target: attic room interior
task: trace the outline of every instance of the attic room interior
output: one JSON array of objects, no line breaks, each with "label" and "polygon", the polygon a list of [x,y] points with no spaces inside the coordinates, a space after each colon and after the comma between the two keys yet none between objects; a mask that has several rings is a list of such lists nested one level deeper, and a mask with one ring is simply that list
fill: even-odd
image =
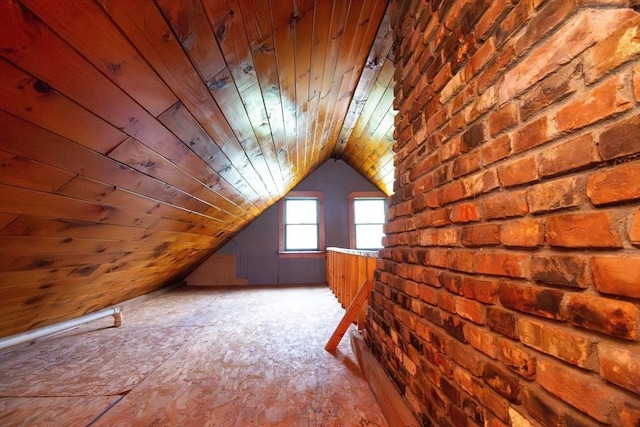
[{"label": "attic room interior", "polygon": [[68,1],[0,0],[0,425],[423,426],[640,426],[640,4],[635,0],[81,0]]}]

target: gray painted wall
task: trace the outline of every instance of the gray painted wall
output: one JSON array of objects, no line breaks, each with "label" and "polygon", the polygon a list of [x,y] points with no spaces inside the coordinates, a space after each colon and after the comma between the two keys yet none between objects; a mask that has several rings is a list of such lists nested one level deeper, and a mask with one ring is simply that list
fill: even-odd
[{"label": "gray painted wall", "polygon": [[[236,278],[246,279],[248,284],[325,283],[325,258],[279,258],[278,253],[278,242],[279,212],[277,203],[255,220],[216,253],[220,255],[236,254]],[[327,247],[349,247],[348,200],[348,195],[355,191],[377,191],[377,188],[366,180],[348,165],[342,161],[329,160],[294,188],[293,191],[318,191],[324,194],[325,238]],[[191,284],[206,284],[189,282],[189,276],[186,281]]]}]

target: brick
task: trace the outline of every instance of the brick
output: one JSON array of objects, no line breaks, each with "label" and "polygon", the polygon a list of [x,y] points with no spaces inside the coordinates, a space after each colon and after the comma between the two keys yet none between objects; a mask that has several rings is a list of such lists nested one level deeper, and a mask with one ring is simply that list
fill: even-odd
[{"label": "brick", "polygon": [[493,107],[496,103],[496,95],[495,88],[491,87],[480,93],[474,102],[465,108],[465,118],[467,122],[471,122],[485,113]]},{"label": "brick", "polygon": [[423,220],[424,218],[429,226],[437,227],[444,226],[450,224],[450,218],[449,209],[445,208],[427,212],[427,214],[423,216]]},{"label": "brick", "polygon": [[590,175],[587,182],[587,194],[594,205],[600,205],[617,202],[630,201],[640,199],[640,160],[621,164],[608,169],[600,170]]},{"label": "brick", "polygon": [[435,190],[426,193],[425,198],[425,202],[428,208],[440,208],[442,205],[439,199],[439,191]]},{"label": "brick", "polygon": [[640,210],[635,213],[631,219],[630,223],[629,232],[629,238],[632,243],[637,245],[640,244]]},{"label": "brick", "polygon": [[[438,295],[438,301],[437,306],[441,309],[446,311],[450,313],[455,313],[455,300],[453,295],[447,292],[439,292]],[[450,317],[443,317],[443,321],[448,318]]]},{"label": "brick", "polygon": [[529,417],[524,415],[517,410],[511,405],[508,410],[509,412],[510,426],[525,427],[532,427],[533,425],[529,422]]},{"label": "brick", "polygon": [[446,63],[438,72],[433,79],[433,89],[436,91],[440,91],[442,88],[452,77],[451,67],[449,63]]},{"label": "brick", "polygon": [[525,318],[519,318],[517,325],[519,338],[522,343],[530,347],[582,368],[595,369],[597,362],[597,352],[596,346],[598,339],[589,335],[577,332],[575,330],[556,324],[547,323],[533,319]]},{"label": "brick", "polygon": [[427,130],[430,134],[442,126],[446,122],[447,116],[446,109],[441,108],[436,111],[432,113],[429,117],[427,121]]},{"label": "brick", "polygon": [[[467,124],[464,116],[464,112],[458,112],[446,122],[445,126],[440,130],[439,134],[445,140],[451,136],[454,135],[464,128]],[[456,135],[456,139],[460,137]]]},{"label": "brick", "polygon": [[489,34],[494,26],[498,25],[502,20],[503,16],[507,14],[511,10],[512,6],[511,1],[505,0],[498,0],[491,2],[490,6],[481,17],[476,26],[476,34],[479,39],[484,39],[485,35]]},{"label": "brick", "polygon": [[[459,367],[455,367],[454,372],[453,380],[460,386],[460,388],[468,393],[473,393],[473,386],[474,378],[472,374],[465,369]],[[455,353],[463,354],[465,353],[464,349]],[[454,360],[458,361],[457,360],[454,356]],[[459,365],[463,366],[462,364]]]},{"label": "brick", "polygon": [[[504,103],[518,95],[577,56],[590,46],[603,39],[622,23],[633,17],[634,13],[630,10],[620,9],[587,9],[578,12],[550,37],[528,55],[526,60],[522,61],[506,73],[500,81],[498,98],[500,103]],[[571,43],[566,42],[571,39]]]},{"label": "brick", "polygon": [[492,358],[496,359],[498,350],[495,335],[488,333],[487,329],[473,324],[467,324],[465,328],[465,339],[471,346]]},{"label": "brick", "polygon": [[615,408],[611,400],[602,396],[606,396],[603,382],[599,377],[586,374],[574,370],[568,369],[562,364],[542,359],[538,361],[537,370],[537,382],[545,389],[552,394],[599,421],[606,424],[609,420],[609,416]]},{"label": "brick", "polygon": [[525,255],[501,252],[478,252],[473,257],[474,265],[474,269],[477,273],[508,277],[525,278],[529,276],[528,265],[529,257]]},{"label": "brick", "polygon": [[586,213],[565,214],[554,216],[547,219],[546,226],[546,240],[548,244],[559,247],[576,248],[618,248],[623,246],[620,235],[616,229],[613,220],[608,212],[584,212]]},{"label": "brick", "polygon": [[465,197],[465,193],[463,185],[460,181],[454,181],[447,184],[440,189],[439,199],[442,204],[448,204],[462,199]]},{"label": "brick", "polygon": [[549,129],[547,116],[543,116],[535,121],[518,130],[515,134],[513,142],[513,153],[519,153],[544,144],[550,141],[551,137]]},{"label": "brick", "polygon": [[459,405],[460,401],[460,392],[459,388],[455,386],[451,383],[447,377],[441,376],[438,382],[439,388],[449,401],[455,405]]},{"label": "brick", "polygon": [[501,395],[513,403],[520,403],[521,399],[521,389],[520,380],[507,371],[492,363],[487,363],[484,368],[482,376],[484,382]]},{"label": "brick", "polygon": [[461,91],[464,87],[466,83],[465,74],[462,72],[458,72],[449,81],[446,85],[440,92],[440,102],[445,105],[450,99]]},{"label": "brick", "polygon": [[465,246],[471,247],[495,245],[500,244],[500,230],[498,224],[482,224],[484,225],[472,226],[463,228],[461,234],[461,243]]},{"label": "brick", "polygon": [[432,249],[427,251],[425,255],[425,262],[424,260],[425,265],[435,267],[446,268],[448,264],[447,254],[447,250]]},{"label": "brick", "polygon": [[471,321],[477,324],[485,324],[485,306],[479,302],[465,298],[456,298],[456,313],[460,315],[461,317]]},{"label": "brick", "polygon": [[601,161],[595,142],[591,134],[587,134],[544,150],[538,157],[539,171],[540,176],[544,177],[556,175],[582,169]]},{"label": "brick", "polygon": [[490,87],[496,89],[496,102],[498,102],[497,95],[498,97],[497,89],[499,88],[495,84],[497,79],[503,74],[505,69],[509,67],[516,58],[515,50],[513,43],[509,43],[502,48],[502,49],[494,59],[486,66],[482,73],[477,77],[478,89],[481,92]]},{"label": "brick", "polygon": [[519,375],[525,378],[530,379],[535,376],[536,366],[536,362],[537,360],[535,354],[524,349],[521,345],[517,344],[510,340],[500,338],[499,345],[502,362],[510,369]]},{"label": "brick", "polygon": [[[463,321],[457,316],[443,316],[442,322],[442,326],[445,331],[452,337],[463,343],[466,343],[465,333],[464,333],[467,323]],[[455,313],[455,303],[451,303],[451,313]],[[442,304],[439,302],[439,307]]]},{"label": "brick", "polygon": [[561,305],[564,294],[562,291],[534,286],[528,286],[505,282],[501,284],[500,293],[500,301],[504,307],[523,312],[551,319],[562,319]]},{"label": "brick", "polygon": [[546,2],[542,8],[536,13],[528,24],[523,35],[517,39],[516,50],[519,55],[552,31],[554,28],[567,19],[570,14],[576,10],[576,3],[573,1],[559,0],[551,0]]},{"label": "brick", "polygon": [[482,165],[486,166],[504,158],[508,157],[511,151],[511,139],[509,135],[505,134],[497,138],[488,142],[481,147]]},{"label": "brick", "polygon": [[635,67],[633,79],[634,93],[636,101],[640,101],[640,65],[639,65]]},{"label": "brick", "polygon": [[497,169],[500,181],[504,187],[508,187],[532,182],[538,179],[538,174],[537,157],[532,155],[520,158],[498,166]]},{"label": "brick", "polygon": [[482,162],[482,156],[480,150],[476,150],[459,157],[454,161],[452,172],[455,179],[461,176],[466,175],[479,169]]},{"label": "brick", "polygon": [[[506,423],[509,419],[508,415],[509,401],[505,398],[496,392],[490,387],[478,382],[474,382],[473,392],[469,393],[476,398],[479,402],[501,420]],[[497,424],[492,425],[487,418],[487,420],[484,426],[491,427],[497,426]],[[489,418],[490,413],[485,416]]]},{"label": "brick", "polygon": [[[418,298],[427,303],[433,305],[437,305],[437,292],[435,288],[434,289],[435,284],[430,283],[426,284],[418,283]],[[436,281],[438,288],[440,285],[436,275],[435,281]]]},{"label": "brick", "polygon": [[495,54],[495,37],[491,37],[487,39],[471,58],[467,64],[464,71],[465,71],[466,79],[469,80],[477,74],[488,62]]},{"label": "brick", "polygon": [[[473,101],[476,95],[476,85],[475,81],[470,83],[466,84],[462,91],[456,95],[453,99],[449,104],[449,116],[452,116],[466,106],[472,101]],[[464,120],[464,113],[462,116]]]},{"label": "brick", "polygon": [[514,313],[511,312],[499,307],[489,306],[491,307],[487,307],[486,315],[487,319],[487,325],[493,330],[514,339],[517,337],[516,331],[517,319]]},{"label": "brick", "polygon": [[523,404],[530,416],[545,426],[556,426],[567,425],[564,421],[564,414],[565,410],[563,406],[558,404],[557,400],[550,398],[548,395],[536,388],[528,387],[523,390]]},{"label": "brick", "polygon": [[459,367],[454,367],[453,371],[454,377],[462,389],[468,392],[471,392],[470,386],[472,381],[467,381],[473,379],[472,375],[477,376],[481,375],[486,358],[482,357],[479,352],[473,351],[469,345],[465,345],[453,340],[449,345],[450,351],[448,353],[457,364],[465,369],[467,371],[459,372]]},{"label": "brick", "polygon": [[[439,166],[438,155],[435,153],[429,153],[427,156],[421,157],[415,156],[418,158],[414,161],[409,161],[407,169],[409,170],[409,177],[411,181],[412,181],[426,174],[431,171],[437,166]],[[427,186],[432,187],[432,184]]]},{"label": "brick", "polygon": [[567,208],[580,206],[584,198],[582,188],[584,185],[584,179],[577,177],[569,177],[546,182],[530,187],[527,191],[527,199],[529,207],[531,213],[542,213]]},{"label": "brick", "polygon": [[[463,398],[462,406],[463,410],[467,417],[467,420],[465,420],[465,423],[469,424],[469,422],[474,423],[479,426],[483,426],[485,417],[484,416],[482,409],[476,401],[471,398],[467,398]],[[454,380],[458,383],[458,379],[454,377]],[[463,423],[456,425],[465,425]]]},{"label": "brick", "polygon": [[618,417],[620,421],[620,425],[625,426],[636,426],[640,425],[640,408],[634,407],[630,403],[626,403],[617,406]]},{"label": "brick", "polygon": [[578,89],[581,79],[580,68],[577,63],[572,63],[546,78],[522,96],[520,111],[521,120],[525,121],[544,108],[552,105],[572,94]]},{"label": "brick", "polygon": [[450,405],[448,411],[449,418],[450,418],[453,423],[453,425],[462,425],[466,424],[467,419],[467,415],[466,414],[463,410],[456,406]]},{"label": "brick", "polygon": [[466,272],[473,272],[473,256],[474,252],[469,250],[449,250],[447,253],[447,267],[452,270]]},{"label": "brick", "polygon": [[459,204],[453,207],[451,211],[451,221],[455,223],[465,223],[479,220],[480,216],[477,203],[468,202]]},{"label": "brick", "polygon": [[457,246],[459,241],[458,234],[458,229],[446,228],[448,229],[442,229],[436,230],[436,244],[439,246]]},{"label": "brick", "polygon": [[593,257],[591,264],[594,283],[598,292],[614,295],[635,298],[640,298],[640,256],[610,256],[608,257]]},{"label": "brick", "polygon": [[527,214],[529,210],[525,191],[516,191],[514,192],[503,192],[493,195],[487,197],[481,201],[483,217],[487,219],[505,218],[519,216],[523,216]]},{"label": "brick", "polygon": [[640,349],[612,342],[601,342],[598,346],[598,350],[600,366],[600,371],[604,378],[627,389],[628,390],[640,395]]},{"label": "brick", "polygon": [[517,123],[518,119],[518,112],[515,103],[510,103],[503,106],[489,116],[489,127],[490,135],[493,137]]},{"label": "brick", "polygon": [[494,281],[478,279],[477,278],[465,276],[463,279],[461,287],[461,294],[466,297],[487,304],[494,304],[498,302],[499,294],[499,285]]},{"label": "brick", "polygon": [[462,134],[461,152],[466,152],[484,143],[485,142],[484,127],[482,122],[481,122],[474,125]]},{"label": "brick", "polygon": [[531,260],[530,266],[532,278],[535,282],[551,285],[556,285],[583,289],[588,287],[591,283],[591,275],[589,269],[589,263],[587,259],[582,257],[571,255],[562,255],[555,254],[551,255],[534,255]]},{"label": "brick", "polygon": [[640,53],[640,18],[636,18],[628,21],[619,26],[611,35],[585,52],[585,75],[588,83],[592,83],[613,69],[630,60]]},{"label": "brick", "polygon": [[495,168],[485,171],[481,171],[472,175],[462,179],[462,183],[464,190],[465,197],[472,197],[489,192],[490,191],[499,187],[499,182],[496,170]]},{"label": "brick", "polygon": [[463,2],[464,6],[461,12],[461,18],[458,23],[458,26],[466,32],[470,32],[474,27],[476,23],[480,18],[485,10],[489,8],[489,7],[493,1],[491,0],[481,0],[483,1]]},{"label": "brick", "polygon": [[455,294],[459,294],[462,284],[462,277],[458,274],[454,274],[447,271],[443,271],[439,276],[440,282],[442,287]]},{"label": "brick", "polygon": [[591,330],[604,333],[617,338],[632,340],[638,339],[638,307],[634,304],[622,301],[609,299],[587,294],[575,294],[566,296],[565,314],[568,321],[577,326]]},{"label": "brick", "polygon": [[533,13],[533,4],[532,0],[524,0],[519,2],[503,20],[498,27],[497,32],[498,46],[506,40],[520,28],[523,26]]},{"label": "brick", "polygon": [[544,242],[544,228],[541,220],[523,220],[521,221],[513,221],[504,223],[501,227],[500,236],[500,240],[503,245],[511,247],[534,247],[542,245]]},{"label": "brick", "polygon": [[627,93],[625,81],[621,75],[608,79],[608,80],[588,93],[584,97],[565,106],[556,113],[556,122],[559,130],[563,132],[572,131],[583,127],[628,110],[634,106],[633,101]]},{"label": "brick", "polygon": [[599,149],[603,159],[608,160],[624,156],[640,153],[640,115],[636,115],[628,119],[616,123],[606,129],[599,137]]}]

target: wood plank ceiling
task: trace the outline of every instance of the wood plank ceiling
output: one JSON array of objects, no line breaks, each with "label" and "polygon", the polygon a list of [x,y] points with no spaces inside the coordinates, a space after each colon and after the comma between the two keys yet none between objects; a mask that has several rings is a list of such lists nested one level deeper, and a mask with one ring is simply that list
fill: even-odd
[{"label": "wood plank ceiling", "polygon": [[163,286],[188,272],[329,158],[341,158],[389,195],[393,185],[393,70],[387,0],[72,0],[68,1],[0,0],[0,297],[0,335],[7,335],[104,307]]}]

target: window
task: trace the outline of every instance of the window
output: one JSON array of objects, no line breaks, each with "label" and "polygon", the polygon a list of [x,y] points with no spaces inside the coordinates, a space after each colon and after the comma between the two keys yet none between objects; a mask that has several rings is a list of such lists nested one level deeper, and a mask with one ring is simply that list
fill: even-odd
[{"label": "window", "polygon": [[324,249],[324,218],[322,206],[323,198],[321,193],[315,192],[290,192],[280,203],[280,246],[279,248],[281,253],[312,253],[326,250]]},{"label": "window", "polygon": [[352,248],[359,249],[371,249],[373,250],[382,248],[382,239],[384,235],[383,227],[385,222],[386,199],[383,193],[375,192],[357,192],[349,195],[350,219],[350,243]]}]

